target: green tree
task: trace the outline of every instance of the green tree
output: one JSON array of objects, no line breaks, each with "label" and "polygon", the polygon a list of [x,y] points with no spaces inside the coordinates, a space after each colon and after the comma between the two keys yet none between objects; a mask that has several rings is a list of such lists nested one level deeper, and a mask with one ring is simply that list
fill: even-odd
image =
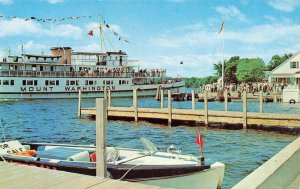
[{"label": "green tree", "polygon": [[215,75],[219,77],[223,76],[222,75],[222,63],[220,62],[216,64],[214,64],[214,70],[216,71]]},{"label": "green tree", "polygon": [[284,55],[280,57],[279,55],[273,55],[267,66],[267,70],[270,71],[272,70],[288,59],[294,55],[291,53],[287,54],[284,54]]},{"label": "green tree", "polygon": [[239,56],[234,56],[229,59],[229,60],[225,62],[224,69],[224,82],[227,83],[237,83],[236,73],[237,69],[237,65],[239,61],[238,60],[240,59]]},{"label": "green tree", "polygon": [[[225,61],[224,66],[224,82],[227,83],[235,83],[237,82],[236,75],[236,69],[239,58],[239,56],[233,56],[227,61]],[[214,64],[214,70],[216,71],[215,75],[219,77],[222,77],[222,64],[220,61],[218,64]]]},{"label": "green tree", "polygon": [[206,76],[208,77],[199,78],[195,77],[185,78],[185,86],[188,87],[197,88],[206,84],[217,82],[218,77],[216,76]]},{"label": "green tree", "polygon": [[238,60],[237,67],[236,76],[238,81],[241,82],[252,82],[261,81],[265,76],[264,72],[265,68],[265,65],[262,59],[258,58],[254,58],[250,59],[246,58],[244,59],[242,59]]}]

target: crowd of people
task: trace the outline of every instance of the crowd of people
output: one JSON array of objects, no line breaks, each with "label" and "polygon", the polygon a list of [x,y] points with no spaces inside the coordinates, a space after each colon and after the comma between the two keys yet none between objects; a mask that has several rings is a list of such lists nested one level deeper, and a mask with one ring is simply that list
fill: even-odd
[{"label": "crowd of people", "polygon": [[[283,90],[287,85],[286,83],[282,82],[247,82],[249,83],[234,84],[236,83],[225,84],[225,86],[224,88],[231,92],[238,92],[243,93],[241,92],[246,91],[249,93],[253,93],[253,94],[257,92],[262,91],[265,93],[278,92],[282,92]],[[207,84],[200,87],[200,91],[204,91],[205,90],[213,93],[216,92],[223,90],[222,87],[221,83],[214,83],[212,84]]]},{"label": "crowd of people", "polygon": [[89,68],[82,68],[79,73],[79,75],[83,77],[96,76],[102,76],[100,77],[106,76],[108,77],[123,76],[128,74],[133,75],[136,77],[164,77],[166,74],[166,70],[162,69],[153,69],[149,70],[145,69],[141,69],[137,71],[133,70],[134,69],[120,68],[98,68],[93,70]]}]

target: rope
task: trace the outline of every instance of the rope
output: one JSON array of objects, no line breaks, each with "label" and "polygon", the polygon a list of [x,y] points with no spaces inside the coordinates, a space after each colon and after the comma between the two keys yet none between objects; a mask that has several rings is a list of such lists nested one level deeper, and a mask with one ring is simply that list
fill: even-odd
[{"label": "rope", "polygon": [[1,159],[5,162],[7,162],[3,156],[1,155],[0,154]]},{"label": "rope", "polygon": [[144,164],[139,164],[137,165],[136,165],[132,167],[128,170],[126,172],[120,179],[117,180],[122,180],[131,170],[139,166],[143,165]]}]

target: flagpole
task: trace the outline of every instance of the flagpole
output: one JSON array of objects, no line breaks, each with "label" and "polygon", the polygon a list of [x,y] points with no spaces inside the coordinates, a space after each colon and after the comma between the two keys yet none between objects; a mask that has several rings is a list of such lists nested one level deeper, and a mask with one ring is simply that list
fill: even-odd
[{"label": "flagpole", "polygon": [[224,34],[225,30],[224,32],[225,28],[223,24],[222,38],[222,89],[224,89]]}]

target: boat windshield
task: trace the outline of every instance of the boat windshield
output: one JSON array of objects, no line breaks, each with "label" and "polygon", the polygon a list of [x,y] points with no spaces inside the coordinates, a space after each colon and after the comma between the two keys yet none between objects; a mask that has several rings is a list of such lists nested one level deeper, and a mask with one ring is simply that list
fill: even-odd
[{"label": "boat windshield", "polygon": [[154,144],[148,139],[142,137],[139,139],[134,139],[120,145],[116,148],[126,148],[135,149],[144,150],[150,153],[151,154],[155,154],[153,153],[158,152],[158,150],[155,144]]}]

